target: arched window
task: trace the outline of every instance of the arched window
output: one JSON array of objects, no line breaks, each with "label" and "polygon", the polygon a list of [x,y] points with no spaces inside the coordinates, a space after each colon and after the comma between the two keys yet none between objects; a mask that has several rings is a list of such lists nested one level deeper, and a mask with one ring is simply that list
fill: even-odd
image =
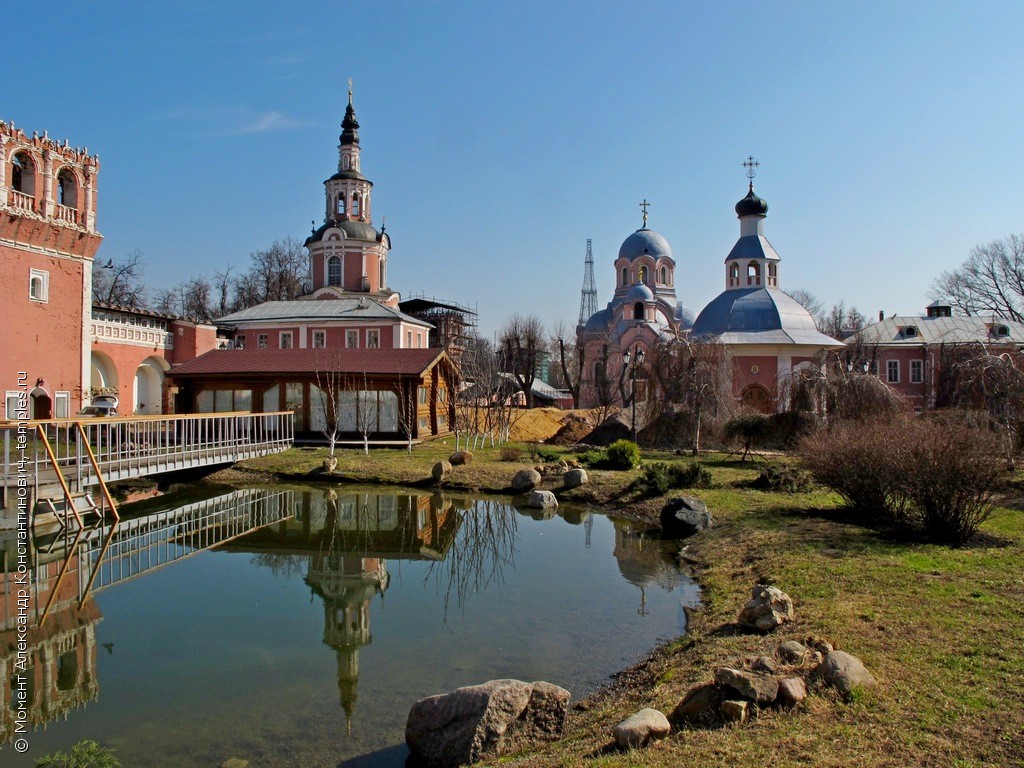
[{"label": "arched window", "polygon": [[648,282],[648,269],[646,265],[641,265],[639,272],[639,282],[645,284]]},{"label": "arched window", "polygon": [[360,214],[360,200],[358,194],[354,193],[352,197],[351,212],[352,217],[358,217]]},{"label": "arched window", "polygon": [[330,286],[336,286],[340,287],[342,284],[342,261],[340,257],[336,255],[329,256],[327,267],[327,284]]},{"label": "arched window", "polygon": [[386,284],[385,273],[385,263],[382,259],[379,263],[379,282],[378,289],[383,290]]},{"label": "arched window", "polygon": [[758,263],[753,261],[748,264],[747,275],[747,285],[760,285],[760,267]]},{"label": "arched window", "polygon": [[620,286],[624,286],[627,285],[627,278],[628,280],[627,271],[627,267],[622,267],[621,273],[621,277]]},{"label": "arched window", "polygon": [[347,154],[343,156],[342,160],[343,166],[343,170],[349,170],[350,166],[350,158]]},{"label": "arched window", "polygon": [[68,168],[62,168],[58,174],[58,204],[71,208],[77,208],[77,179],[74,173]]},{"label": "arched window", "polygon": [[666,266],[661,266],[661,282],[664,286],[668,284],[668,272]]},{"label": "arched window", "polygon": [[337,204],[337,213],[344,215],[345,213],[345,197],[343,193],[338,197]]},{"label": "arched window", "polygon": [[21,152],[14,155],[12,159],[12,170],[11,185],[14,190],[20,193],[34,197],[35,167],[31,157],[26,153]]},{"label": "arched window", "polygon": [[636,302],[634,305],[634,320],[645,320],[645,310],[643,302]]}]

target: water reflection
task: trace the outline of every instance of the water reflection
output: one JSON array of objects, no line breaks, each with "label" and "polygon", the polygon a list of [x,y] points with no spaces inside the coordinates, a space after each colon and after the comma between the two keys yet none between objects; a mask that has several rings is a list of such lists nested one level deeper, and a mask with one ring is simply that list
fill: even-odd
[{"label": "water reflection", "polygon": [[[696,605],[697,587],[675,567],[672,550],[627,524],[569,506],[553,515],[516,514],[504,501],[431,493],[338,492],[335,488],[240,490],[55,538],[34,540],[31,549],[31,723],[40,727],[99,698],[98,661],[118,651],[113,643],[97,645],[98,593],[208,550],[246,555],[267,577],[307,585],[311,600],[322,604],[322,643],[332,652],[339,710],[332,710],[350,733],[358,710],[361,654],[372,644],[371,618],[374,611],[385,645],[364,657],[367,694],[360,717],[368,728],[350,746],[354,754],[389,744],[410,703],[403,698],[504,674],[524,666],[522,658],[549,659],[564,681],[601,679],[621,662],[601,639],[601,628],[630,626],[627,614],[646,625],[652,591],[659,592],[659,633],[671,632],[664,594],[674,592],[683,629],[686,607]],[[3,664],[3,702],[11,702],[14,661],[16,543],[14,534],[0,539],[4,584],[0,632],[0,660]],[[437,645],[450,642],[453,668],[470,678],[437,678],[430,669]],[[226,605],[165,605],[160,605],[182,622],[222,613]],[[11,706],[2,706],[0,743],[12,740],[14,723]],[[278,639],[268,648],[284,657],[289,642],[300,648],[312,633],[306,628],[305,638]],[[401,606],[384,620],[379,612],[390,589]],[[306,652],[316,677],[328,680],[323,659]],[[295,609],[281,602],[264,620],[274,621]],[[402,562],[415,578],[393,588],[392,574],[402,575]],[[260,600],[268,598],[265,580],[249,579]],[[163,588],[175,597],[184,581],[175,571],[175,581]],[[386,688],[398,697],[392,708],[378,701]],[[232,669],[229,650],[225,658],[211,657],[214,666]],[[636,609],[630,608],[630,589],[636,588]],[[396,723],[381,724],[383,708]],[[562,653],[574,667],[571,673],[560,660]],[[647,648],[658,636],[636,642]],[[599,654],[604,666],[592,669]]]},{"label": "water reflection", "polygon": [[[28,583],[19,583],[17,531],[0,531],[0,560],[3,581],[0,608],[0,702],[0,744],[13,740],[15,733],[17,672],[27,677],[27,719],[34,731],[99,697],[96,627],[103,618],[94,598],[97,592],[286,517],[294,504],[293,493],[261,490],[242,490],[111,524],[101,523],[93,527],[32,539],[27,543]],[[24,671],[17,669],[19,610],[26,611],[28,664]]]}]

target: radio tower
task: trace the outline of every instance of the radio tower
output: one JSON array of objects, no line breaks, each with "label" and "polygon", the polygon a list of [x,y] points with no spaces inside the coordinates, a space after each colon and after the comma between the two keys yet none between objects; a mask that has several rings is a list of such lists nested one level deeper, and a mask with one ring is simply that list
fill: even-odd
[{"label": "radio tower", "polygon": [[597,294],[594,275],[591,239],[587,238],[587,242],[584,279],[581,294],[581,299],[578,326],[583,326],[589,318],[597,312]]}]

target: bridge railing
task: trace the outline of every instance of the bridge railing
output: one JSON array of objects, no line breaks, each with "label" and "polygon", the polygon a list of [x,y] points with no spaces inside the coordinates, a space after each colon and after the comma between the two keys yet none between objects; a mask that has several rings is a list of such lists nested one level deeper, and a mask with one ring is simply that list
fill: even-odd
[{"label": "bridge railing", "polygon": [[55,469],[59,470],[73,491],[98,483],[95,467],[110,481],[203,465],[228,462],[279,451],[291,446],[294,438],[293,414],[289,411],[263,413],[243,412],[10,422],[0,422],[0,443],[2,447],[2,479],[5,502],[17,489],[22,456],[28,485],[36,488],[57,482]]}]

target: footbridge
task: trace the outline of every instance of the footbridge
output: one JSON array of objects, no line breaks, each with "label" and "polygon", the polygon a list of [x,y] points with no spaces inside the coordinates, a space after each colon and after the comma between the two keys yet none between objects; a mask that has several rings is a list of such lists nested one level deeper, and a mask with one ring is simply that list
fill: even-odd
[{"label": "footbridge", "polygon": [[16,517],[21,501],[34,512],[51,512],[64,523],[73,519],[82,528],[84,515],[116,516],[116,506],[107,488],[107,483],[188,469],[228,464],[248,458],[276,453],[291,447],[294,439],[293,413],[286,411],[263,413],[234,412],[228,413],[8,422],[0,423],[2,446],[2,488],[3,516],[9,526]]}]

